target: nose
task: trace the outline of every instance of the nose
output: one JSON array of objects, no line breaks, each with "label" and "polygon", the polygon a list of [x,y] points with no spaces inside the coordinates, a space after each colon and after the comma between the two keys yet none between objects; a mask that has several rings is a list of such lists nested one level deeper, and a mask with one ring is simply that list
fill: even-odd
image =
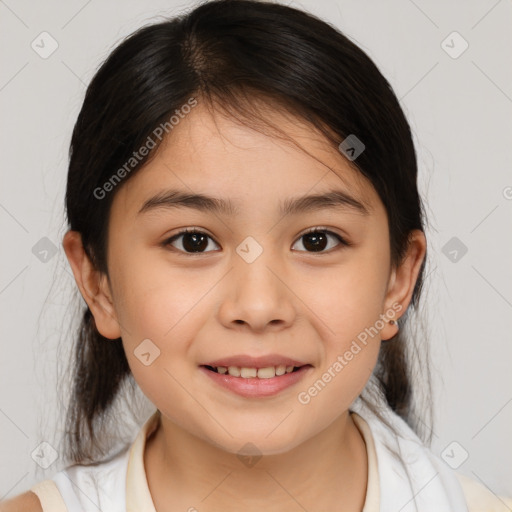
[{"label": "nose", "polygon": [[224,292],[224,297],[219,312],[220,322],[228,328],[246,329],[260,333],[270,329],[274,331],[284,329],[292,325],[295,315],[294,301],[295,295],[292,289],[291,283],[287,283],[286,275],[280,266],[275,264],[275,258],[271,255],[265,256],[265,252],[255,261],[248,263],[240,258],[234,263],[229,283]]}]

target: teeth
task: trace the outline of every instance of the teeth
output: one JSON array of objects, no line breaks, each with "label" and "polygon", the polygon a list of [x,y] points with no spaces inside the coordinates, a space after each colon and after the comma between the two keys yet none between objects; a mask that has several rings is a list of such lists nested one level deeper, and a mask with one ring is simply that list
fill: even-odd
[{"label": "teeth", "polygon": [[240,377],[241,373],[240,367],[230,366],[228,368],[228,374],[235,377]]},{"label": "teeth", "polygon": [[258,378],[262,378],[264,379],[268,378],[272,378],[276,376],[276,371],[275,367],[265,367],[267,368],[262,368],[258,369],[257,374]]},{"label": "teeth", "polygon": [[216,368],[217,373],[222,374],[227,374],[231,376],[245,378],[253,378],[257,377],[263,379],[272,378],[276,376],[280,376],[293,371],[294,366],[279,365],[275,367],[268,367],[256,369],[257,368],[239,367],[234,366],[224,367],[221,366]]},{"label": "teeth", "polygon": [[286,372],[286,366],[284,365],[280,365],[276,367],[275,373],[277,376],[284,375]]},{"label": "teeth", "polygon": [[256,377],[258,372],[257,369],[253,368],[246,368],[244,367],[240,369],[240,376],[243,378],[252,378]]}]

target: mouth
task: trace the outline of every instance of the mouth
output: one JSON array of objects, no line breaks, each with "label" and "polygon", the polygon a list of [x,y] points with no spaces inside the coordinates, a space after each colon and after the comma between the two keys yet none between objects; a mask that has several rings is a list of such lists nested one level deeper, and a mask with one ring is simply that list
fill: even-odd
[{"label": "mouth", "polygon": [[259,399],[276,396],[288,389],[291,389],[306,378],[315,368],[310,364],[305,364],[288,359],[284,361],[280,358],[281,363],[285,362],[290,364],[278,364],[272,365],[269,360],[257,362],[253,359],[249,360],[245,358],[244,363],[251,366],[235,366],[233,358],[228,365],[225,359],[220,363],[201,364],[199,368],[209,381],[229,392],[250,399]]},{"label": "mouth", "polygon": [[254,367],[222,366],[200,365],[204,368],[212,372],[222,375],[228,375],[232,377],[246,379],[254,378],[263,379],[269,379],[282,376],[299,371],[302,368],[312,366],[310,364],[297,366],[291,365],[282,365],[262,367],[258,368]]}]

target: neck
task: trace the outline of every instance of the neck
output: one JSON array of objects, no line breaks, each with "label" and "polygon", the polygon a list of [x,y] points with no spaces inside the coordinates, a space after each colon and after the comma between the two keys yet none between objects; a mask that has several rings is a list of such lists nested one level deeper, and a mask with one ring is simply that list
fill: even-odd
[{"label": "neck", "polygon": [[158,512],[165,512],[173,510],[200,510],[204,512],[217,510],[238,511],[242,502],[245,512],[260,511],[262,507],[268,512],[297,509],[301,508],[311,512],[323,510],[362,510],[365,499],[368,470],[366,448],[362,437],[347,411],[322,432],[286,453],[262,456],[256,463],[244,465],[236,454],[229,453],[191,434],[161,415],[158,428],[146,443],[144,461],[149,488]]}]

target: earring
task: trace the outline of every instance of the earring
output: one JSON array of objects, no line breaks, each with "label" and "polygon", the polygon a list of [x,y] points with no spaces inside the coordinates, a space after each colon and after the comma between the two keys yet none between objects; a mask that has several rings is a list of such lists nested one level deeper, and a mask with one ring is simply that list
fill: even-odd
[{"label": "earring", "polygon": [[[399,331],[400,327],[398,323],[398,318],[397,320],[393,320],[391,319],[387,322],[391,325],[396,325]],[[395,340],[397,335],[398,334],[396,334],[392,336],[392,337],[385,340],[382,340],[383,343],[388,343]]]}]

